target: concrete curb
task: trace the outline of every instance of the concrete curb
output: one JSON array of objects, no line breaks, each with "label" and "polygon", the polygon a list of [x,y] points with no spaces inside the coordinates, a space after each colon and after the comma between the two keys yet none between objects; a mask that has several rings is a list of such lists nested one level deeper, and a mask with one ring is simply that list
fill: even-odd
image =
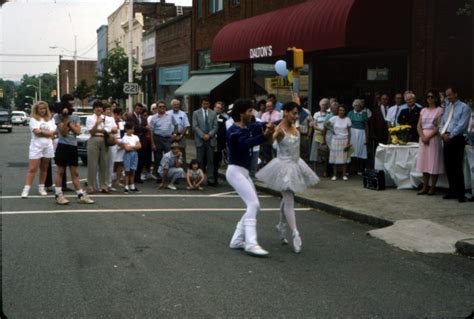
[{"label": "concrete curb", "polygon": [[[295,201],[301,204],[324,211],[331,214],[365,224],[380,228],[391,226],[394,222],[389,220],[373,216],[359,212],[342,208],[299,195],[295,195]],[[472,239],[466,239],[458,241],[455,245],[457,253],[467,257],[474,257],[474,238]],[[280,196],[280,192],[276,191],[255,182],[256,189],[274,196]],[[225,173],[219,171],[219,177],[225,180]]]}]

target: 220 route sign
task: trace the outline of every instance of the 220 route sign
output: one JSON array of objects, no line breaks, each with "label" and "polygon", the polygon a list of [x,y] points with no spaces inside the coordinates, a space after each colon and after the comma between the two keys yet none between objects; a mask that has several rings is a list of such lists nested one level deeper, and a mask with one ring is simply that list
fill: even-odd
[{"label": "220 route sign", "polygon": [[138,83],[133,83],[125,82],[123,88],[123,92],[126,94],[133,95],[137,95],[139,92],[139,88],[140,90]]}]

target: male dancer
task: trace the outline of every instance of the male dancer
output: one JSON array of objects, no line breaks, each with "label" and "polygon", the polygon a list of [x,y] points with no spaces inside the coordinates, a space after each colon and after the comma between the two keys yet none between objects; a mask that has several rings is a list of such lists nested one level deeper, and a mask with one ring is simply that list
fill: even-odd
[{"label": "male dancer", "polygon": [[267,256],[268,252],[261,247],[257,242],[256,219],[260,206],[255,187],[249,175],[249,169],[253,147],[262,144],[266,138],[271,138],[274,131],[274,124],[270,123],[258,123],[250,124],[253,110],[251,100],[239,99],[234,102],[231,116],[235,123],[228,129],[226,134],[228,149],[229,163],[226,174],[226,178],[229,183],[236,191],[245,203],[247,207],[246,212],[238,223],[235,231],[230,243],[229,247],[233,249],[243,249],[249,254],[255,256]]}]

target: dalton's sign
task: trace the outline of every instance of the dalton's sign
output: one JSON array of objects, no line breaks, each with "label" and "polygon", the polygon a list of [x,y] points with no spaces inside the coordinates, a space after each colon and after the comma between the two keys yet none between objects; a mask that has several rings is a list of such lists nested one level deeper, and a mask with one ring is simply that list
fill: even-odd
[{"label": "dalton's sign", "polygon": [[271,57],[273,52],[272,51],[272,46],[270,45],[268,46],[264,46],[255,48],[251,48],[249,51],[250,55],[250,59],[254,59],[267,57]]}]

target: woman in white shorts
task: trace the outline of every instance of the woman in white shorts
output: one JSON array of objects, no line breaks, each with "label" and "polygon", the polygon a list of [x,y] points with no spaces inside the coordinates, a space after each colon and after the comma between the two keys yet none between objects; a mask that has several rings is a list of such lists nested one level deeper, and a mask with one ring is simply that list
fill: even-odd
[{"label": "woman in white shorts", "polygon": [[56,127],[47,103],[43,101],[40,101],[33,106],[31,114],[31,119],[29,125],[31,133],[31,140],[29,148],[29,166],[25,181],[25,185],[21,194],[22,198],[27,198],[38,167],[40,168],[39,181],[39,194],[43,196],[47,195],[44,185],[50,159],[54,157],[54,151],[53,140],[56,135]]}]

